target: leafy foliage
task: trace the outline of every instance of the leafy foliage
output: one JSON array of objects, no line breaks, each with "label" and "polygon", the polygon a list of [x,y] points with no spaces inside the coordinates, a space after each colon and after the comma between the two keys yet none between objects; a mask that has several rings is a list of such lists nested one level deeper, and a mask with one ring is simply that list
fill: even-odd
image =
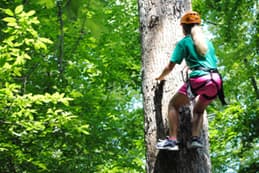
[{"label": "leafy foliage", "polygon": [[25,94],[25,89],[19,81],[25,72],[24,70],[28,60],[31,60],[36,53],[47,49],[47,44],[52,42],[50,40],[39,36],[37,31],[33,28],[32,24],[40,24],[36,17],[33,17],[35,11],[24,12],[22,5],[16,7],[14,11],[8,9],[3,11],[10,16],[3,19],[7,24],[8,28],[4,29],[6,36],[0,47],[1,61],[1,81],[0,98],[1,114],[0,121],[1,127],[0,134],[1,138],[0,143],[0,153],[1,151],[0,163],[6,163],[0,166],[1,172],[20,172],[25,171],[32,172],[37,171],[39,172],[53,170],[63,170],[62,165],[66,163],[71,163],[71,158],[78,160],[74,157],[69,158],[65,155],[77,152],[83,148],[72,143],[72,141],[80,139],[84,135],[88,135],[88,125],[79,120],[68,108],[71,98],[64,97],[64,94],[54,93],[37,94],[29,93]]},{"label": "leafy foliage", "polygon": [[[130,1],[95,1],[91,0],[63,1],[41,0],[39,1],[6,1],[1,4],[2,9],[0,15],[3,19],[0,24],[3,29],[1,33],[0,62],[1,72],[0,105],[1,109],[0,122],[1,126],[0,135],[0,163],[7,163],[0,166],[0,172],[143,172],[143,159],[144,155],[142,113],[138,106],[140,98],[140,80],[139,76],[140,66],[140,51],[136,2]],[[62,64],[64,71],[59,71]],[[123,12],[127,8],[127,13]]]}]

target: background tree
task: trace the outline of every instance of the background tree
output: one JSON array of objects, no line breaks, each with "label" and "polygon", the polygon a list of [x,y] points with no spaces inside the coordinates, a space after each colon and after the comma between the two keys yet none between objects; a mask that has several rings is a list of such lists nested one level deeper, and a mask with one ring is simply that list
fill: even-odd
[{"label": "background tree", "polygon": [[[143,135],[141,110],[138,105],[140,98],[139,90],[140,82],[139,74],[140,68],[140,61],[135,57],[140,57],[140,51],[138,30],[137,5],[131,1],[99,1],[93,0],[63,1],[42,0],[38,1],[4,1],[1,5],[2,9],[0,16],[5,19],[0,23],[4,29],[1,33],[1,73],[2,78],[1,113],[1,124],[5,127],[1,129],[0,162],[9,164],[1,164],[1,172],[59,172],[143,172],[143,150],[144,146],[142,140]],[[3,65],[10,61],[22,61],[22,63],[11,67]],[[24,8],[19,10],[19,14],[12,14],[21,3]],[[10,100],[8,94],[11,90],[15,97],[15,102]],[[17,109],[9,111],[10,104]],[[15,27],[22,28],[15,32]],[[19,56],[26,52],[25,56]],[[11,49],[15,53],[10,53]],[[18,111],[22,108],[22,112]]]},{"label": "background tree", "polygon": [[173,71],[174,75],[169,77],[168,81],[157,82],[155,79],[159,74],[160,72],[168,62],[175,44],[183,35],[179,24],[179,20],[183,13],[191,9],[191,1],[154,1],[153,3],[143,0],[139,0],[140,25],[142,37],[142,86],[144,101],[145,127],[146,158],[147,162],[146,169],[147,172],[153,172],[164,173],[169,172],[186,173],[193,172],[206,173],[210,172],[210,160],[208,154],[208,141],[206,123],[205,124],[202,135],[205,148],[201,150],[191,150],[187,149],[187,143],[191,136],[191,114],[188,107],[182,109],[180,117],[181,121],[178,139],[180,142],[180,152],[164,151],[162,150],[158,151],[154,148],[159,138],[164,138],[168,134],[167,119],[167,109],[169,101],[172,96],[177,90],[178,86],[182,84],[180,72],[183,67],[179,67]]},{"label": "background tree", "polygon": [[6,9],[2,11],[9,17],[3,18],[8,27],[3,29],[5,36],[0,47],[1,61],[1,83],[0,96],[1,116],[0,120],[1,128],[0,133],[1,137],[0,146],[1,158],[0,156],[1,167],[0,165],[1,172],[16,172],[29,171],[33,172],[38,170],[42,171],[46,171],[50,169],[54,171],[61,170],[73,170],[69,166],[64,169],[61,164],[71,162],[69,158],[65,155],[78,152],[83,146],[77,146],[71,141],[79,141],[82,134],[88,134],[88,125],[81,121],[68,109],[70,98],[66,97],[62,94],[56,92],[52,94],[46,93],[42,94],[36,93],[27,93],[26,88],[26,78],[30,73],[30,69],[25,68],[29,60],[40,63],[42,60],[35,60],[37,55],[45,53],[47,44],[53,43],[48,39],[40,36],[33,26],[39,23],[38,19],[34,17],[35,11],[23,12],[23,5],[18,5],[14,10]]}]

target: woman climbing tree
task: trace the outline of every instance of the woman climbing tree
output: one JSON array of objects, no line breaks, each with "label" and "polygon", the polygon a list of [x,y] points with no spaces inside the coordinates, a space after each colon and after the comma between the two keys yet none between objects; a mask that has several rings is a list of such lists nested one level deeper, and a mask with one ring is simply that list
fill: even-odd
[{"label": "woman climbing tree", "polygon": [[187,66],[191,71],[187,81],[172,98],[169,104],[168,112],[169,126],[169,136],[168,138],[157,143],[157,149],[178,150],[177,133],[178,124],[179,108],[184,105],[189,104],[190,100],[197,98],[193,109],[192,130],[191,144],[189,148],[199,148],[203,147],[200,137],[200,129],[202,128],[203,120],[203,113],[207,106],[218,96],[224,105],[225,104],[223,91],[222,88],[222,81],[220,75],[217,70],[217,58],[212,43],[208,40],[207,40],[200,27],[201,21],[200,15],[196,11],[191,11],[182,16],[180,21],[185,37],[178,42],[168,64],[156,80],[164,80],[165,76],[167,75],[172,71],[176,64],[180,64],[185,59]]}]

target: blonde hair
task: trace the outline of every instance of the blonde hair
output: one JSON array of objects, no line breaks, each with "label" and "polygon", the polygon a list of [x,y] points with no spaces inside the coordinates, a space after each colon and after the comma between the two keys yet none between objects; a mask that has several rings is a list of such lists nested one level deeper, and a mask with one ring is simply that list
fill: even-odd
[{"label": "blonde hair", "polygon": [[194,25],[191,29],[191,34],[196,50],[200,56],[201,54],[203,57],[206,53],[208,49],[207,42],[206,43],[206,38],[200,26],[198,25]]}]

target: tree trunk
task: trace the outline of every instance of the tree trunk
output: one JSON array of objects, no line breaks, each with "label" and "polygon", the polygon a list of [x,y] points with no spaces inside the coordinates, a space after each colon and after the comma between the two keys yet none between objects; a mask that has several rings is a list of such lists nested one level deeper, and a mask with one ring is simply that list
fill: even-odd
[{"label": "tree trunk", "polygon": [[187,144],[191,135],[191,103],[189,107],[183,107],[180,111],[180,121],[179,126],[178,139],[180,142],[180,151],[158,151],[155,147],[158,139],[164,139],[168,133],[168,128],[167,111],[169,101],[173,95],[183,83],[181,76],[181,70],[183,69],[183,65],[177,66],[169,76],[166,81],[159,82],[155,80],[161,72],[164,67],[168,62],[175,44],[183,37],[179,22],[181,15],[186,11],[191,10],[191,4],[190,0],[139,0],[140,27],[142,38],[142,89],[144,101],[145,127],[146,161],[146,171],[149,173],[210,173],[210,160],[208,152],[208,137],[207,120],[205,115],[204,126],[202,132],[202,140],[205,145],[204,149],[192,150],[187,149]]}]

